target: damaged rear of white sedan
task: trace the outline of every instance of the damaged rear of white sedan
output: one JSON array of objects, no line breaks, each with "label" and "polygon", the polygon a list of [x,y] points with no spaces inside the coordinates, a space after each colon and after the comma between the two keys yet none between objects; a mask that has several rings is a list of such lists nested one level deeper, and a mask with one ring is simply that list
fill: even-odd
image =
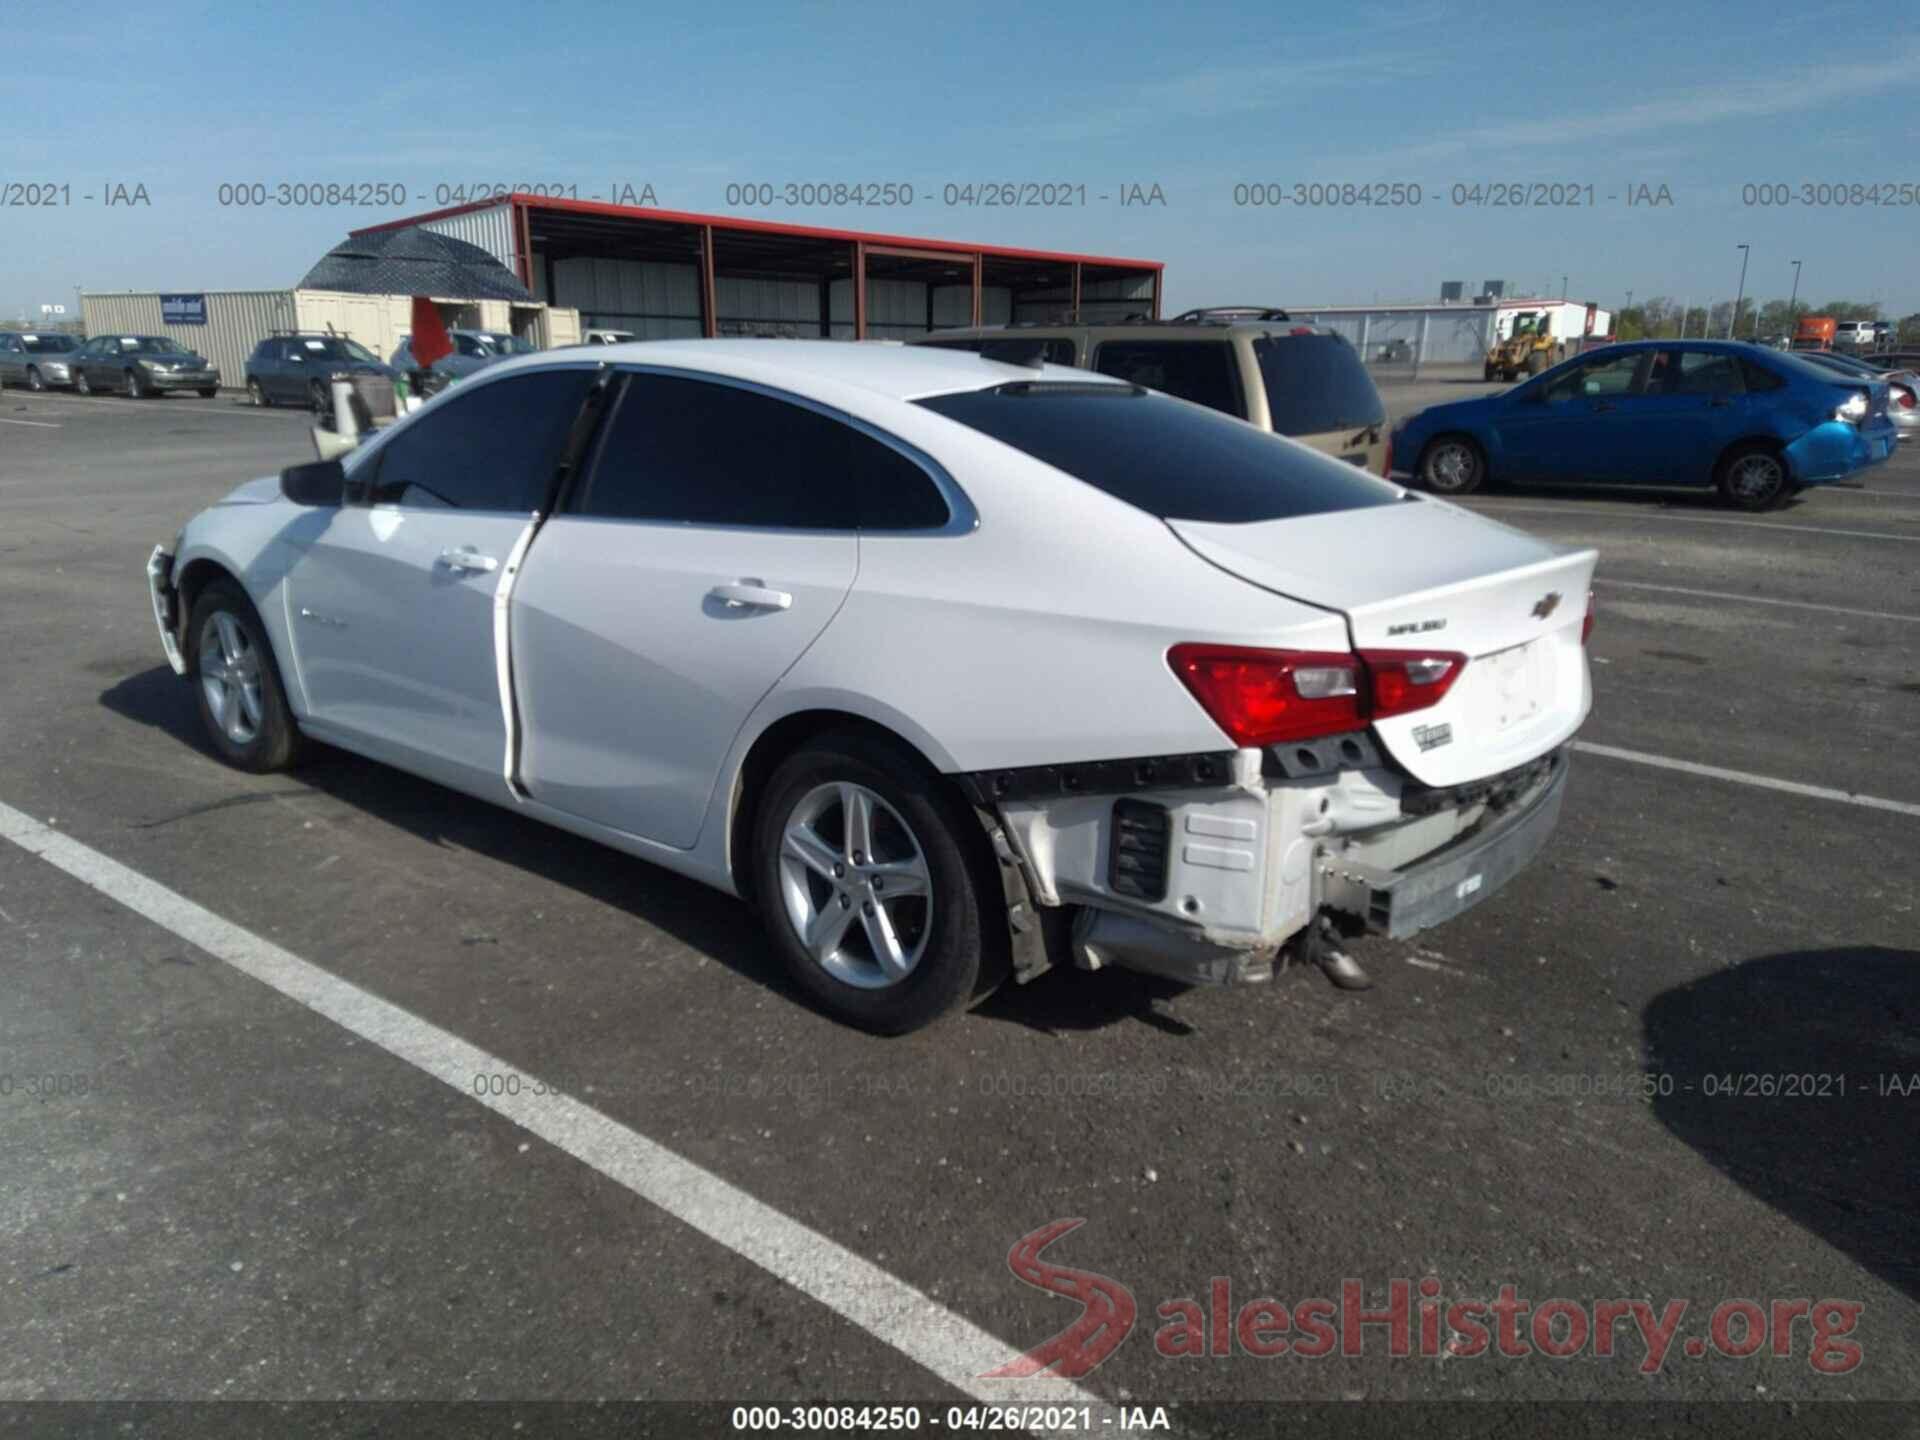
[{"label": "damaged rear of white sedan", "polygon": [[214,747],[254,771],[291,764],[307,737],[349,749],[600,841],[749,899],[796,983],[834,1015],[879,1032],[906,1032],[1055,965],[1131,967],[1195,983],[1265,980],[1284,950],[1361,985],[1338,931],[1411,935],[1486,899],[1541,850],[1562,804],[1568,742],[1587,715],[1593,551],[1565,551],[1200,407],[1079,370],[1003,364],[959,352],[826,342],[707,341],[621,345],[506,362],[453,388],[344,457],[250,484],[195,518],[149,565],[154,611],[171,664],[190,680]]}]

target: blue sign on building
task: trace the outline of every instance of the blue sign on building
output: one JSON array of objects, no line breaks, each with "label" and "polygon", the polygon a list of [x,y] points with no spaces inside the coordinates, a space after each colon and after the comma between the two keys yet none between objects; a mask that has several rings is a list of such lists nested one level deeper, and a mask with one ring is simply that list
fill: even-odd
[{"label": "blue sign on building", "polygon": [[205,294],[162,294],[160,298],[163,324],[203,325],[207,323]]}]

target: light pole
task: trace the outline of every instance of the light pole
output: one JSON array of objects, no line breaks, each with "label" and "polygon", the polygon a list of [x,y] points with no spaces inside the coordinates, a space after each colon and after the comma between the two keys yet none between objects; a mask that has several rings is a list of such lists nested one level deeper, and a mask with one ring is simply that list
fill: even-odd
[{"label": "light pole", "polygon": [[1795,310],[1795,306],[1797,299],[1797,291],[1801,268],[1802,260],[1795,259],[1790,262],[1795,270],[1787,317],[1787,323],[1797,331],[1797,318]]},{"label": "light pole", "polygon": [[1735,246],[1743,252],[1738,293],[1730,314],[1726,336],[1728,340],[1733,340],[1739,310],[1744,296],[1744,281],[1750,249],[1748,244],[1742,243]]}]

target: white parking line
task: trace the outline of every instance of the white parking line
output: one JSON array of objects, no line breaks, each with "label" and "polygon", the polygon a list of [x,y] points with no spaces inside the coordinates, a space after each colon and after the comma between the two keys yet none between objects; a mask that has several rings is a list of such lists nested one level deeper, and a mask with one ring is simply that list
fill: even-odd
[{"label": "white parking line", "polygon": [[1641,590],[1750,604],[1800,609],[1856,617],[1920,623],[1920,615],[1913,615],[1760,597],[1692,588],[1596,577],[1593,583],[1597,585]]},{"label": "white parking line", "polygon": [[1791,781],[1583,741],[1575,741],[1572,748],[1583,753],[1808,797],[1839,802],[1911,816],[1920,817],[1920,804],[1888,799]]},{"label": "white parking line", "polygon": [[956,1389],[986,1403],[1015,1400],[1106,1409],[1104,1401],[1068,1381],[1044,1376],[986,1382],[978,1377],[1014,1358],[1019,1348],[996,1338],[890,1273],[693,1163],[577,1100],[557,1095],[480,1096],[472,1090],[476,1074],[528,1072],[216,915],[141,874],[4,804],[0,804],[0,835],[153,923],[449,1086],[468,1100],[495,1111],[839,1314]]},{"label": "white parking line", "polygon": [[1773,531],[1812,533],[1851,538],[1879,539],[1920,543],[1920,533],[1910,534],[1861,531],[1830,527],[1741,520],[1725,517],[1679,515],[1663,512],[1606,510],[1590,507],[1575,509],[1558,506],[1535,506],[1481,501],[1471,507],[1493,516],[1511,513],[1535,513],[1556,515],[1564,519],[1615,519],[1738,526]]},{"label": "white parking line", "polygon": [[41,428],[64,428],[60,423],[8,419],[0,418],[0,423]]},{"label": "white parking line", "polygon": [[182,414],[231,416],[240,418],[277,419],[306,414],[304,410],[295,411],[293,407],[281,407],[278,411],[230,402],[223,404],[218,400],[188,406],[184,411],[163,396],[156,396],[147,401],[134,401],[129,399],[70,395],[52,395],[41,393],[35,399],[56,405],[104,408],[114,413],[130,416],[164,415],[170,409],[176,417]]}]

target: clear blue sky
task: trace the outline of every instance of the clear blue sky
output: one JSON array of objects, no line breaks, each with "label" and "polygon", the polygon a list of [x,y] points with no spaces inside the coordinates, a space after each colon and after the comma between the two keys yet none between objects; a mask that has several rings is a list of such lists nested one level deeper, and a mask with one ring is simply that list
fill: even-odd
[{"label": "clear blue sky", "polygon": [[[1617,306],[1625,295],[1730,299],[1743,240],[1753,246],[1747,293],[1785,298],[1795,257],[1804,261],[1801,298],[1879,298],[1894,317],[1920,309],[1920,205],[1878,209],[1743,207],[1744,183],[1919,182],[1920,34],[1900,4],[1619,3],[1607,7],[1529,6],[1220,5],[864,6],[466,3],[428,6],[384,1],[338,5],[173,4],[105,10],[16,3],[0,33],[6,76],[0,180],[70,184],[71,208],[0,208],[0,315],[73,297],[74,287],[191,290],[288,287],[351,227],[432,208],[435,185],[528,180],[578,184],[582,195],[650,183],[662,206],[1166,260],[1168,303],[1356,301],[1436,295],[1442,279],[1504,279]],[[728,207],[730,181],[910,181],[936,198],[898,211]],[[222,181],[399,181],[413,193],[399,209],[220,209]],[[1386,181],[1421,184],[1419,209],[1237,209],[1236,182]],[[1087,208],[1004,210],[943,207],[942,186],[1001,179],[1086,184]],[[1592,184],[1598,209],[1455,209],[1449,186],[1502,181]],[[1166,206],[1127,209],[1092,197],[1158,183]],[[1628,186],[1669,186],[1672,208],[1627,208]],[[138,183],[152,206],[103,208],[105,187]]]}]

